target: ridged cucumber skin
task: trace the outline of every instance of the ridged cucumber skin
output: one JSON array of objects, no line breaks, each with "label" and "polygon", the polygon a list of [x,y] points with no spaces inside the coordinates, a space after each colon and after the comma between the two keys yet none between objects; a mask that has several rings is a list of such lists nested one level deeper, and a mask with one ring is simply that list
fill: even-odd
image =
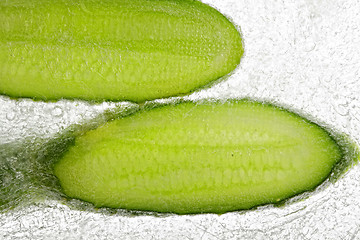
[{"label": "ridged cucumber skin", "polygon": [[64,98],[73,98],[89,100],[128,100],[136,102],[186,94],[215,80],[233,71],[239,63],[243,52],[242,40],[239,32],[229,20],[216,10],[198,1],[188,0],[47,0],[12,0],[8,1],[0,1],[0,93],[14,97],[29,97],[37,99],[50,100]]},{"label": "ridged cucumber skin", "polygon": [[185,102],[175,106],[168,105],[137,113],[131,116],[110,122],[77,138],[74,144],[54,167],[54,171],[65,194],[72,198],[78,198],[92,203],[98,207],[108,207],[184,214],[193,213],[222,213],[235,210],[247,209],[260,205],[277,202],[314,188],[326,179],[334,166],[342,157],[342,151],[330,135],[319,126],[295,114],[271,105],[248,101],[229,101],[225,103],[199,103]]}]

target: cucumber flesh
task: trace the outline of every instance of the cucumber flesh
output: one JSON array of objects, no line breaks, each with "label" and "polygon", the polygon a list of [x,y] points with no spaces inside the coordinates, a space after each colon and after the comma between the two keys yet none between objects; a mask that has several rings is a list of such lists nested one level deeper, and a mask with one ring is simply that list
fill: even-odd
[{"label": "cucumber flesh", "polygon": [[333,167],[343,156],[342,150],[328,133],[317,125],[295,114],[271,105],[248,101],[229,101],[225,103],[200,103],[184,102],[177,105],[168,105],[141,111],[133,115],[110,122],[77,138],[75,143],[55,165],[54,171],[65,194],[72,198],[78,198],[92,203],[98,207],[106,207],[178,213],[182,214],[207,212],[218,213],[249,208],[270,203],[275,203],[316,187],[328,177]]},{"label": "cucumber flesh", "polygon": [[138,102],[178,95],[186,94],[215,80],[231,72],[239,64],[243,51],[241,36],[233,24],[216,10],[198,1],[188,0],[123,0],[119,1],[113,0],[14,0],[12,1],[0,1],[0,93],[15,97],[28,97],[47,100],[65,98],[75,98],[89,100],[128,100]]}]

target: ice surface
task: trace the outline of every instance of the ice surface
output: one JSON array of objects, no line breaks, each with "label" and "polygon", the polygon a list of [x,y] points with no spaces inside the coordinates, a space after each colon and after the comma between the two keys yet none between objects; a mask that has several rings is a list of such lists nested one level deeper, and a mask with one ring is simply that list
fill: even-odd
[{"label": "ice surface", "polygon": [[[245,45],[245,54],[239,67],[229,78],[207,89],[193,93],[188,98],[192,99],[207,98],[221,99],[250,97],[280,104],[326,124],[337,131],[346,133],[360,146],[360,2],[355,0],[292,0],[287,1],[245,0],[203,0],[230,18],[237,25],[241,27]],[[340,180],[305,199],[282,207],[265,206],[254,210],[229,213],[221,215],[207,214],[202,215],[130,214],[121,210],[113,212],[105,209],[75,210],[58,200],[40,201],[36,203],[0,214],[0,239],[236,239],[360,239],[360,165],[352,167]],[[15,100],[0,96],[0,144],[6,144],[26,138],[30,139],[50,137],[74,123],[80,123],[85,119],[93,119],[107,109],[114,109],[127,103],[110,103],[94,104],[78,101],[63,101],[47,103],[25,99]],[[73,206],[77,204],[87,208],[74,200]]]}]

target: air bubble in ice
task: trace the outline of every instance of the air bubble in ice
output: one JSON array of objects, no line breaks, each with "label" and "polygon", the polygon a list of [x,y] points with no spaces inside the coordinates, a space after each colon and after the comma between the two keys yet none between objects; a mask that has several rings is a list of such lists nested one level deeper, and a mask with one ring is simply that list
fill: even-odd
[{"label": "air bubble in ice", "polygon": [[57,106],[56,105],[52,111],[51,110],[51,115],[55,117],[61,117],[63,115],[63,111],[61,107]]},{"label": "air bubble in ice", "polygon": [[9,111],[11,112],[6,113],[6,119],[10,121],[13,121],[15,119],[16,115],[13,111]]},{"label": "air bubble in ice", "polygon": [[316,46],[316,44],[314,42],[310,41],[309,42],[305,42],[305,44],[303,46],[303,50],[306,52],[310,52],[314,50]]}]

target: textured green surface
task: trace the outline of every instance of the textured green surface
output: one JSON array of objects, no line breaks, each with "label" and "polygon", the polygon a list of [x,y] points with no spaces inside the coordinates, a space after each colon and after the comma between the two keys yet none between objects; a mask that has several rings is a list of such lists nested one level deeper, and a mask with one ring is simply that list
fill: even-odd
[{"label": "textured green surface", "polygon": [[174,106],[169,105],[139,112],[131,116],[110,122],[77,138],[75,143],[55,166],[54,172],[60,181],[63,190],[68,196],[91,202],[98,206],[165,212],[186,213],[213,212],[220,213],[233,210],[246,209],[263,204],[277,202],[313,188],[326,179],[335,163],[341,159],[342,151],[326,131],[314,124],[292,113],[272,106],[254,102],[240,101],[223,103],[212,103],[198,104],[187,102]]},{"label": "textured green surface", "polygon": [[129,100],[139,102],[147,100],[183,94],[205,85],[231,72],[239,64],[243,51],[240,34],[232,24],[216,10],[198,1],[185,0],[21,0],[0,1],[0,93],[15,97],[30,97],[40,99],[76,98],[91,100]]}]

